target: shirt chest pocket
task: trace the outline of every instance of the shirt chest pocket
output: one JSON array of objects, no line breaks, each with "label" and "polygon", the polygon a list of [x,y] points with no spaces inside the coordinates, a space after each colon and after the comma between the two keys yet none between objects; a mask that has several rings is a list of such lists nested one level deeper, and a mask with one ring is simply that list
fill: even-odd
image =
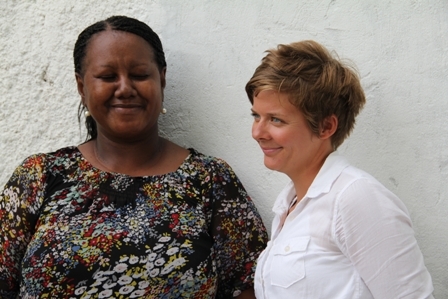
[{"label": "shirt chest pocket", "polygon": [[305,257],[309,243],[310,237],[298,237],[273,245],[272,252],[272,261],[270,269],[271,285],[286,288],[301,280],[305,277]]}]

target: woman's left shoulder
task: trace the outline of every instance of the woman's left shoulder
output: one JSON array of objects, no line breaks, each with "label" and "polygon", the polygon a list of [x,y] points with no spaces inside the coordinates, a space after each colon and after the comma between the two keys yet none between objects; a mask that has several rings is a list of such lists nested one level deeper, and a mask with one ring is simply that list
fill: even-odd
[{"label": "woman's left shoulder", "polygon": [[233,171],[229,164],[224,160],[220,158],[209,155],[204,154],[200,152],[193,148],[189,148],[190,154],[189,159],[192,164],[197,166],[205,170],[212,172],[233,172]]},{"label": "woman's left shoulder", "polygon": [[399,211],[407,214],[408,212],[406,207],[400,198],[374,177],[368,173],[355,167],[351,166],[345,169],[340,179],[345,180],[337,198],[337,202],[340,207],[347,206],[359,212],[363,210],[368,214],[374,211],[378,211],[379,214],[388,214],[384,211]]},{"label": "woman's left shoulder", "polygon": [[344,174],[350,178],[351,182],[354,186],[358,186],[363,188],[372,190],[372,189],[384,192],[391,193],[389,189],[375,177],[369,173],[361,169],[357,168],[353,166],[349,166],[344,170]]}]

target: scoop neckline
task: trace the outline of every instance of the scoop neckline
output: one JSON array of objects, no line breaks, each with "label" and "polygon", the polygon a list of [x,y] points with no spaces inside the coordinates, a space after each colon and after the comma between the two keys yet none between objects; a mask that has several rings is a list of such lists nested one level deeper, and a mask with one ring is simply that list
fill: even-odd
[{"label": "scoop neckline", "polygon": [[187,163],[197,151],[195,149],[191,148],[186,149],[190,152],[187,156],[178,167],[176,170],[163,174],[153,175],[137,176],[133,176],[126,174],[123,173],[106,171],[94,166],[91,162],[87,160],[79,149],[78,146],[72,146],[76,151],[76,153],[84,162],[88,164],[90,168],[98,172],[103,173],[110,174],[116,176],[125,176],[134,179],[141,179],[159,177],[163,177],[171,175],[179,172]]}]

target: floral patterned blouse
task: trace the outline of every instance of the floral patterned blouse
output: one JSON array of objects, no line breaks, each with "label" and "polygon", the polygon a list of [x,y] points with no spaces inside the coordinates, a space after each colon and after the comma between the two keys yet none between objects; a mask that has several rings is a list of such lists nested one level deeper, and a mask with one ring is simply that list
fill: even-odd
[{"label": "floral patterned blouse", "polygon": [[253,203],[233,171],[223,160],[203,155],[190,148],[190,154],[175,172],[157,176],[134,177],[99,170],[86,161],[76,147],[67,147],[53,153],[33,155],[25,160],[16,170],[0,194],[0,298],[110,298],[232,298],[253,285],[254,262],[267,243],[266,230]]}]

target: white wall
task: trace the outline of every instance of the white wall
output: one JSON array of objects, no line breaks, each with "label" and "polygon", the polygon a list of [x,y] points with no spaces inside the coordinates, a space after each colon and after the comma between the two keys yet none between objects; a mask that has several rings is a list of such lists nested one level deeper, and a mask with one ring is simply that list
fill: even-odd
[{"label": "white wall", "polygon": [[268,227],[272,218],[271,207],[276,196],[288,179],[284,175],[266,170],[263,165],[262,153],[251,137],[250,105],[244,91],[244,86],[267,49],[277,45],[305,39],[314,39],[333,49],[343,58],[349,58],[358,66],[368,100],[353,134],[340,149],[352,163],[374,175],[404,201],[410,211],[418,240],[433,278],[436,298],[448,298],[448,130],[446,115],[448,108],[448,2],[444,0],[413,1],[353,0],[288,0],[192,0],[86,1],[2,0],[0,6],[0,155],[0,186],[5,183],[13,170],[26,156],[38,152],[46,152],[68,145],[76,145],[84,139],[84,129],[80,130],[77,120],[78,97],[73,72],[72,51],[75,40],[82,29],[96,21],[115,14],[132,16],[148,23],[160,36],[165,47],[168,65],[166,96],[167,113],[160,121],[163,134],[178,143],[227,160],[233,167],[254,199]]}]

